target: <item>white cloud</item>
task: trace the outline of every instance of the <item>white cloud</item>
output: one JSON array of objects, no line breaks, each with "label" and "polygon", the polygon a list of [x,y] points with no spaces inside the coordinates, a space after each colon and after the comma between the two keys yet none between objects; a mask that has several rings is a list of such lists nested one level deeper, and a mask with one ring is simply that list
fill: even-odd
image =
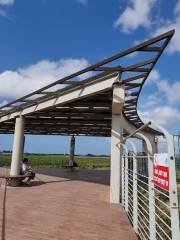
[{"label": "white cloud", "polygon": [[14,4],[15,0],[0,0],[0,5],[6,6],[4,5],[10,5]]},{"label": "white cloud", "polygon": [[5,10],[4,11],[4,7],[9,6],[13,4],[14,4],[15,0],[0,0],[0,8],[1,6],[0,11],[0,16],[5,17],[7,16],[7,14]]},{"label": "white cloud", "polygon": [[159,124],[165,126],[169,126],[180,121],[180,112],[176,109],[169,106],[166,106],[162,107],[157,107],[153,109],[150,111],[140,111],[139,114],[142,120],[146,122],[150,121],[151,120],[158,123]]},{"label": "white cloud", "polygon": [[[0,96],[7,98],[15,98],[19,97],[36,90],[49,84],[65,76],[82,69],[88,66],[89,64],[87,60],[82,58],[83,59],[75,59],[71,58],[69,59],[61,59],[55,62],[56,61],[43,60],[33,65],[28,66],[24,68],[21,68],[16,71],[7,70],[1,73],[0,74]],[[89,73],[83,76],[88,78]]]},{"label": "white cloud", "polygon": [[148,27],[150,26],[152,21],[151,16],[151,10],[154,4],[157,0],[131,0],[131,6],[128,6],[115,22],[113,26],[118,27],[123,31],[127,33],[131,32],[131,31],[135,30],[139,27]]},{"label": "white cloud", "polygon": [[179,14],[180,12],[180,0],[178,0],[175,6],[174,11],[175,14]]},{"label": "white cloud", "polygon": [[85,6],[87,6],[88,2],[88,0],[76,0],[77,2]]},{"label": "white cloud", "polygon": [[158,87],[161,92],[165,93],[166,96],[170,103],[174,103],[180,100],[180,82],[175,82],[175,83],[171,85],[165,80],[161,80],[156,83]]},{"label": "white cloud", "polygon": [[166,97],[170,103],[174,103],[179,101],[180,99],[180,83],[179,81],[174,83],[170,85],[168,80],[162,78],[160,74],[157,70],[152,70],[148,79],[148,82],[149,84],[153,82],[154,83],[155,83],[158,88],[158,89],[161,93],[165,94]]},{"label": "white cloud", "polygon": [[167,49],[167,52],[171,53],[180,52],[180,15],[178,15],[174,21],[169,21],[169,20],[164,23],[162,27],[157,28],[155,32],[154,31],[153,35],[159,35],[173,29],[175,29],[175,34],[171,40],[171,41]]},{"label": "white cloud", "polygon": [[142,120],[146,122],[151,120],[157,122],[157,123],[166,127],[176,124],[180,122],[180,112],[177,108],[178,105],[174,104],[180,100],[179,88],[180,90],[180,82],[176,82],[172,84],[170,84],[168,80],[162,78],[161,74],[156,70],[152,70],[148,80],[148,84],[152,84],[151,83],[155,84],[158,89],[158,92],[155,92],[147,97],[147,103],[146,105],[152,109],[148,111],[140,111],[139,114],[142,119]]},{"label": "white cloud", "polygon": [[150,73],[150,76],[149,74],[148,78],[146,82],[149,83],[155,82],[159,80],[160,80],[160,73],[156,70],[153,69]]},{"label": "white cloud", "polygon": [[170,20],[170,19],[163,21],[160,27],[157,28],[153,33],[153,35],[159,35],[170,30],[175,29],[175,34],[172,39],[169,45],[168,46],[167,50],[169,53],[180,52],[180,0],[179,0],[175,6],[174,9],[174,18]]},{"label": "white cloud", "polygon": [[149,107],[151,107],[157,105],[158,100],[156,95],[154,94],[150,94],[147,99],[147,101],[146,105]]}]

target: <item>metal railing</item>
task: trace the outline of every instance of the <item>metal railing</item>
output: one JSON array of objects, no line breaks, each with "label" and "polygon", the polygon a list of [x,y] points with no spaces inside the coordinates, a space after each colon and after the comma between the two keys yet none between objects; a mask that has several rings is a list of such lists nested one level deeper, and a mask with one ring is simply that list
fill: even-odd
[{"label": "metal railing", "polygon": [[179,219],[180,217],[180,155],[178,155],[180,154],[176,155],[176,171],[177,185],[178,199],[179,213]]},{"label": "metal railing", "polygon": [[125,154],[123,157],[123,163],[122,170],[123,168],[122,195],[122,202],[129,218],[129,219],[133,226],[135,231],[141,239],[149,239],[172,240],[172,229],[171,224],[172,224],[170,212],[170,205],[169,192],[162,189],[158,187],[153,184],[153,179],[146,172],[142,173],[142,169],[139,169],[137,164],[138,160],[145,163],[147,160],[147,156],[138,156],[133,153],[129,154]]},{"label": "metal railing", "polygon": [[[173,141],[173,136],[166,131],[165,129],[158,125],[153,123],[164,135],[167,143],[167,151],[165,161],[166,163],[163,167],[163,164],[158,165],[155,160],[156,155],[153,155],[152,145],[149,139],[141,133],[137,133],[136,136],[142,139],[146,142],[147,152],[142,154],[137,153],[135,145],[128,139],[134,151],[128,151],[127,147],[123,143],[124,151],[122,158],[122,182],[122,191],[121,200],[129,219],[132,224],[135,231],[141,240],[180,240],[179,212],[178,205],[177,181],[176,174],[178,178],[178,174],[176,171],[175,155]],[[166,164],[166,171],[162,169]],[[165,178],[165,174],[167,174],[167,178]],[[159,176],[156,175],[158,171]]]}]

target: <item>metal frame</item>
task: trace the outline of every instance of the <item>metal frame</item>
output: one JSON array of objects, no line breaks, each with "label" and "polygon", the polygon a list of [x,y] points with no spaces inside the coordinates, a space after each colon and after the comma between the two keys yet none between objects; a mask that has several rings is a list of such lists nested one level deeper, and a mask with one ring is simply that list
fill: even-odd
[{"label": "metal frame", "polygon": [[179,218],[178,199],[177,185],[176,174],[175,154],[174,147],[174,142],[173,135],[170,134],[166,129],[159,125],[153,122],[153,126],[157,128],[163,133],[165,138],[167,142],[168,160],[170,180],[169,186],[170,190],[169,192],[170,206],[170,211],[172,223],[171,227],[172,229],[172,239],[175,240],[180,238],[180,223]]},{"label": "metal frame", "polygon": [[[143,85],[174,33],[174,29],[168,32],[115,55],[61,79],[34,92],[5,105],[0,107],[0,133],[14,133],[14,119],[21,114],[26,116],[25,134],[32,134],[77,135],[110,136],[111,131],[110,124],[111,126],[112,81],[121,73],[121,83],[124,87],[126,96],[123,113],[127,120],[133,124],[137,128],[141,127],[143,123],[139,117],[137,111],[137,102]],[[139,56],[143,54],[143,60],[137,60],[132,64],[123,63],[127,56],[137,51]],[[153,134],[158,134],[160,133],[148,127],[144,130]],[[85,95],[86,89],[94,88],[90,95]],[[72,95],[71,101],[66,101],[62,100],[67,96]],[[75,92],[80,93],[85,93],[79,97],[73,97]],[[77,120],[82,120],[84,123],[74,126]],[[84,74],[91,73],[91,77],[84,79]],[[93,122],[99,113],[100,117],[95,124]],[[92,124],[88,125],[87,120],[91,117]],[[95,91],[97,85],[99,88]],[[105,86],[109,84],[109,88]],[[59,124],[65,125],[60,126]]]},{"label": "metal frame", "polygon": [[[140,132],[136,133],[136,137],[143,139],[146,143],[147,155],[144,156],[137,154],[135,147],[134,146],[133,153],[128,153],[127,147],[125,146],[126,151],[123,156],[122,163],[123,163],[122,170],[122,183],[124,191],[122,195],[122,203],[132,224],[135,231],[138,235],[140,239],[145,240],[153,240],[157,239],[164,240],[175,240],[180,239],[180,232],[179,217],[178,206],[177,187],[176,178],[175,157],[173,140],[173,136],[162,127],[158,125],[153,122],[153,127],[159,129],[164,135],[167,142],[167,148],[168,156],[170,181],[169,186],[169,191],[166,191],[156,186],[153,182],[153,151],[151,143],[149,139],[145,135]],[[138,165],[138,160],[143,159],[148,161],[148,174],[143,173],[139,172]],[[129,167],[132,165],[128,165],[128,161],[132,161],[133,167]],[[129,141],[127,138],[125,142]]]}]

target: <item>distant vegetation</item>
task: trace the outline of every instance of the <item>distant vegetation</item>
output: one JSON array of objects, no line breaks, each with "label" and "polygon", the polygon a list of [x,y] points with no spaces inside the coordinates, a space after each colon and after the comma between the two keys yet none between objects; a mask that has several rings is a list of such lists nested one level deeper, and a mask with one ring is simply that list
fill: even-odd
[{"label": "distant vegetation", "polygon": [[[27,153],[29,154],[25,154],[25,155],[29,160],[31,166],[34,167],[62,167],[67,165],[68,163],[69,157],[68,155],[48,154],[33,154]],[[110,157],[106,156],[100,156],[88,155],[86,156],[75,156],[75,160],[80,168],[106,168],[110,167]],[[11,156],[11,154],[6,153],[0,155],[0,167],[6,166],[6,167],[10,166]]]}]

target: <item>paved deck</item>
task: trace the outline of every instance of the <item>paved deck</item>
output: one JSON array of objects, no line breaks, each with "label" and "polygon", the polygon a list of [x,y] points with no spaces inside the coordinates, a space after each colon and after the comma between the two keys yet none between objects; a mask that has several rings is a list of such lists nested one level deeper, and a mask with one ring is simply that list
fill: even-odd
[{"label": "paved deck", "polygon": [[[126,240],[137,240],[135,235],[124,211],[120,205],[109,205],[109,171],[103,170],[78,170],[72,173],[67,170],[51,169],[40,170],[35,181],[31,187],[7,188],[6,204],[5,211],[5,236],[4,240],[72,240],[117,240],[121,239]],[[2,210],[3,186],[0,187],[0,219],[1,217],[0,227],[2,224]]]}]

